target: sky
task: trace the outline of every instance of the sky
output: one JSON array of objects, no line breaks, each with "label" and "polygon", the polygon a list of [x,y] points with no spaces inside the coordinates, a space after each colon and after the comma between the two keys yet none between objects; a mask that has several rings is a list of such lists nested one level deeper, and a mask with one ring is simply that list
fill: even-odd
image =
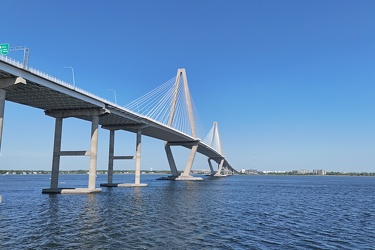
[{"label": "sky", "polygon": [[[132,1],[124,0],[99,1],[87,0],[48,0],[30,1],[13,0],[4,5],[0,17],[0,43],[8,43],[12,46],[27,46],[30,50],[29,66],[40,70],[72,84],[72,71],[67,66],[75,68],[75,86],[114,102],[114,89],[118,105],[124,106],[175,76],[178,68],[186,69],[191,94],[199,114],[199,120],[208,134],[213,122],[218,123],[225,156],[235,169],[252,169],[274,171],[302,169],[324,169],[328,171],[361,172],[375,172],[375,1],[371,0],[261,0],[211,0],[199,1],[161,0],[157,1],[147,0]],[[54,118],[45,116],[43,110],[6,102],[0,161],[0,169],[51,169],[53,145]],[[84,150],[89,149],[90,123],[70,118],[64,120],[62,150]],[[162,141],[144,137],[142,143],[142,169],[169,169]],[[135,134],[118,132],[116,136],[116,154],[134,154]],[[99,133],[98,169],[107,169],[109,132],[101,129]],[[89,157],[62,157],[60,170],[88,169]],[[178,170],[184,170],[188,150],[172,148],[178,157]],[[209,169],[205,157],[197,156],[192,169]],[[115,162],[115,170],[135,168],[133,161]],[[22,61],[22,51],[13,51],[8,56]]]}]

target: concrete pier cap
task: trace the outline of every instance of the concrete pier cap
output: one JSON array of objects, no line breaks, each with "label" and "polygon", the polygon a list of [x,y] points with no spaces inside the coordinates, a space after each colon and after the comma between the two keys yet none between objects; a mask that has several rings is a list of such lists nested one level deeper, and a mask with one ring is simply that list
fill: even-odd
[{"label": "concrete pier cap", "polygon": [[44,194],[87,194],[98,193],[102,192],[102,189],[100,188],[91,189],[87,188],[57,188],[51,189],[51,188],[49,189],[43,189],[42,192]]},{"label": "concrete pier cap", "polygon": [[187,176],[179,175],[181,176],[179,176],[174,180],[179,181],[202,181],[203,179],[202,177],[198,177],[190,176],[191,175]]},{"label": "concrete pier cap", "polygon": [[149,184],[139,183],[140,184],[132,183],[101,183],[100,186],[103,187],[147,187],[148,185]]},{"label": "concrete pier cap", "polygon": [[157,180],[164,180],[181,181],[203,181],[203,178],[201,177],[187,176],[182,175],[176,176],[171,175],[171,176],[157,178]]}]

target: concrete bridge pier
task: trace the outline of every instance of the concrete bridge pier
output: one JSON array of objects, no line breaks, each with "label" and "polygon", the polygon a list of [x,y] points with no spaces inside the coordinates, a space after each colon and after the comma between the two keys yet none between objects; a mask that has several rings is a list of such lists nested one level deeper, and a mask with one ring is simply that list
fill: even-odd
[{"label": "concrete bridge pier", "polygon": [[[227,176],[227,168],[225,158],[219,157],[215,158],[208,158],[208,162],[210,167],[211,173],[210,175],[212,176],[219,177]],[[212,166],[211,160],[215,160],[218,164],[218,171],[214,171],[213,167]],[[224,172],[224,174],[221,173]]]},{"label": "concrete bridge pier", "polygon": [[[51,177],[50,190],[54,190],[58,189],[58,180],[59,176],[60,158],[61,146],[62,134],[62,130],[63,120],[61,117],[57,117],[56,119],[55,117],[55,129],[54,142],[53,155],[52,166]],[[43,192],[45,191],[47,190],[43,190]]]},{"label": "concrete bridge pier", "polygon": [[198,147],[198,142],[200,141],[196,141],[192,143],[190,152],[188,160],[186,164],[184,172],[178,177],[177,176],[176,180],[204,180],[200,177],[195,177],[191,175],[190,175],[192,167],[195,157]]},{"label": "concrete bridge pier", "polygon": [[99,116],[98,115],[92,117],[91,141],[90,146],[90,158],[89,173],[89,177],[88,190],[90,193],[93,192],[99,192],[103,191],[100,188],[96,189],[96,178],[97,172],[96,174],[97,166],[97,159],[98,139],[98,134]]},{"label": "concrete bridge pier", "polygon": [[[70,194],[93,193],[101,192],[102,190],[100,188],[96,188],[96,180],[97,158],[98,139],[98,135],[99,115],[105,114],[108,111],[104,110],[85,110],[63,111],[60,110],[56,111],[46,111],[45,114],[55,117],[55,127],[54,144],[52,166],[51,181],[50,188],[42,190],[42,193],[55,193]],[[62,131],[63,119],[74,115],[83,115],[91,117],[91,128],[90,151],[61,151]],[[90,156],[89,173],[88,184],[88,188],[59,188],[58,185],[60,162],[61,156],[78,156],[81,155]]]},{"label": "concrete bridge pier", "polygon": [[2,134],[3,128],[3,122],[5,106],[6,91],[4,89],[0,89],[0,151],[1,149]]},{"label": "concrete bridge pier", "polygon": [[224,162],[225,164],[225,160],[226,159],[222,158],[219,165],[218,170],[214,176],[217,177],[221,177],[226,176],[224,172],[224,174],[221,174],[223,168]]},{"label": "concrete bridge pier", "polygon": [[18,87],[22,85],[26,85],[26,80],[21,77],[8,77],[10,78],[6,78],[0,79],[0,148],[1,150],[1,146],[3,127],[4,112],[5,108],[6,92],[7,90],[11,90]]},{"label": "concrete bridge pier", "polygon": [[[110,130],[109,152],[108,169],[108,182],[99,184],[102,187],[144,187],[148,185],[140,183],[141,169],[141,143],[142,131],[140,127],[137,131],[136,144],[136,151],[135,156],[114,156],[115,131],[120,128],[115,129],[110,127],[102,127]],[[113,183],[113,172],[114,160],[128,160],[134,158],[136,167],[135,168],[135,183]]]},{"label": "concrete bridge pier", "polygon": [[[190,175],[195,156],[198,148],[198,145],[199,141],[196,141],[192,142],[166,142],[165,145],[165,149],[172,175],[167,177],[162,177],[158,179],[162,180],[204,180],[201,178]],[[183,173],[179,174],[176,166],[171,148],[171,146],[175,146],[177,145],[184,145],[191,148],[189,156]]]},{"label": "concrete bridge pier", "polygon": [[[0,79],[0,150],[1,152],[2,135],[3,129],[4,113],[5,109],[6,91],[9,90],[16,88],[19,85],[26,85],[26,80],[20,77],[8,77],[10,78],[6,78]],[[2,197],[0,194],[0,204],[2,201]]]},{"label": "concrete bridge pier", "polygon": [[[1,149],[2,134],[3,126],[3,120],[5,107],[5,103],[6,91],[4,89],[0,89],[0,151]],[[0,204],[2,201],[2,197],[0,194]]]},{"label": "concrete bridge pier", "polygon": [[104,186],[108,187],[117,186],[117,184],[113,183],[113,174],[114,156],[114,144],[115,134],[115,130],[110,130],[109,147],[109,155],[108,166],[108,170],[107,183],[101,183],[100,186]]},{"label": "concrete bridge pier", "polygon": [[214,171],[211,161],[212,160],[214,159],[212,158],[208,158],[208,162],[210,169],[210,175],[213,176],[216,174],[216,171]]},{"label": "concrete bridge pier", "polygon": [[223,169],[224,175],[228,176],[229,175],[229,171],[227,167],[223,167],[225,168]]},{"label": "concrete bridge pier", "polygon": [[170,142],[166,142],[165,145],[165,150],[168,161],[171,170],[171,174],[173,174],[167,178],[173,179],[176,179],[179,175],[174,159],[173,154],[171,148]]}]

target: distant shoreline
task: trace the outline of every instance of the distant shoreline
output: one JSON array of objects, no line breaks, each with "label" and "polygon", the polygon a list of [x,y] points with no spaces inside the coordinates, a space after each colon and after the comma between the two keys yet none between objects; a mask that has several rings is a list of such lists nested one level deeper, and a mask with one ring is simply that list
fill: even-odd
[{"label": "distant shoreline", "polygon": [[[263,173],[241,174],[235,174],[237,175],[260,176],[375,176],[375,172],[328,172],[324,175],[312,174],[314,173],[299,174],[291,172],[287,172],[283,173]],[[44,170],[0,170],[0,175],[50,175],[52,171]],[[141,170],[141,174],[171,174],[170,170],[154,170],[156,171]],[[88,174],[88,170],[62,170],[59,174]],[[134,174],[134,170],[114,170],[113,173],[116,174]],[[97,170],[97,174],[107,175],[107,170]],[[208,174],[208,171],[194,171],[193,174]]]}]

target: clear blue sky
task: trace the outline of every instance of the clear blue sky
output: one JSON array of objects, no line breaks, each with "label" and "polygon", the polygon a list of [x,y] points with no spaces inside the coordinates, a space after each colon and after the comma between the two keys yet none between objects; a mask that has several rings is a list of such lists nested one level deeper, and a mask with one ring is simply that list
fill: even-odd
[{"label": "clear blue sky", "polygon": [[[29,65],[71,83],[71,71],[63,66],[74,66],[76,86],[113,101],[113,93],[107,89],[116,89],[118,104],[125,105],[173,77],[178,68],[186,68],[191,92],[202,123],[208,133],[213,121],[218,121],[225,154],[235,168],[265,170],[324,169],[331,171],[375,171],[375,1],[371,0],[294,0],[224,1],[218,0],[196,1],[94,1],[90,0],[38,1],[22,1],[14,0],[2,5],[0,43],[8,43],[12,46],[25,45],[31,49]],[[44,115],[43,111],[7,102],[0,165],[1,169],[51,169],[54,120]],[[66,119],[64,123],[62,150],[88,150],[90,127],[88,122]],[[169,169],[162,142],[145,138],[143,142],[142,169]],[[100,129],[98,169],[107,169],[108,131]],[[116,139],[116,152],[123,155],[122,147],[131,154],[134,150],[135,135],[122,132]],[[67,157],[62,160],[61,169],[88,169],[88,158]],[[207,169],[206,159],[198,156],[194,169]],[[132,168],[135,162],[116,162],[115,169]],[[10,57],[22,59],[22,52],[13,52]],[[179,169],[184,169],[184,158]]]}]

